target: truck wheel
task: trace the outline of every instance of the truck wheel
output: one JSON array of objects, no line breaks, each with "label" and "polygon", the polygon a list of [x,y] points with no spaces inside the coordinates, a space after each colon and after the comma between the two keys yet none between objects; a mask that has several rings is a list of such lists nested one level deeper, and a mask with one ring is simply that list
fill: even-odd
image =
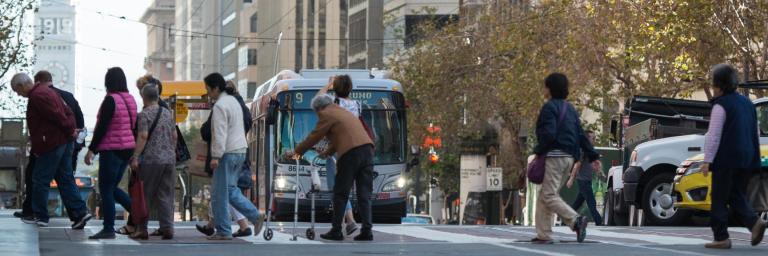
[{"label": "truck wheel", "polygon": [[604,209],[603,213],[604,217],[604,221],[607,226],[627,226],[627,218],[626,214],[622,214],[616,211],[615,208],[617,204],[617,196],[615,191],[610,186],[605,194],[604,203]]},{"label": "truck wheel", "polygon": [[647,224],[668,226],[673,225],[680,225],[691,216],[692,212],[674,207],[674,201],[671,195],[672,189],[673,173],[662,173],[653,177],[645,186],[641,203]]}]

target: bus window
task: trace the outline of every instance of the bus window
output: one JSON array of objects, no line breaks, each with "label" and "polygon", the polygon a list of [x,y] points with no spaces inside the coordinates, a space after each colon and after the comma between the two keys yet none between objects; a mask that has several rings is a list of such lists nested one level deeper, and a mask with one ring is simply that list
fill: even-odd
[{"label": "bus window", "polygon": [[[375,164],[395,164],[404,162],[405,138],[404,124],[405,120],[403,107],[404,101],[402,95],[396,92],[378,91],[355,91],[349,96],[363,105],[363,118],[374,131],[376,140],[375,145],[376,150],[374,160]],[[282,93],[279,98],[281,109],[278,124],[278,155],[282,155],[286,150],[291,150],[299,143],[305,139],[314,128],[317,122],[317,116],[311,109],[311,100],[315,95],[317,91],[293,91]],[[310,151],[305,156],[304,161],[314,161],[317,152]],[[285,159],[280,159],[280,163],[288,163]],[[325,161],[315,161],[321,163]]]}]

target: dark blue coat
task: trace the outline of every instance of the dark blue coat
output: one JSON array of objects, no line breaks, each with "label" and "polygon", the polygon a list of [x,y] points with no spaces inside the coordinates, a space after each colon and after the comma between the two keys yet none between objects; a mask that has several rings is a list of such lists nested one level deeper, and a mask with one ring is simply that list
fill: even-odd
[{"label": "dark blue coat", "polygon": [[713,103],[721,105],[725,111],[726,117],[722,132],[721,138],[717,153],[711,165],[713,171],[723,170],[744,169],[756,169],[760,168],[760,157],[756,110],[752,102],[747,97],[735,92],[713,99]]},{"label": "dark blue coat", "polygon": [[571,155],[576,159],[581,159],[581,151],[583,150],[590,162],[599,159],[599,154],[595,151],[593,146],[589,141],[584,132],[579,119],[579,115],[573,106],[568,104],[565,109],[566,113],[561,124],[557,123],[559,116],[560,109],[567,101],[560,99],[551,99],[542,106],[536,125],[536,132],[537,144],[534,149],[534,153],[538,155],[545,154],[551,150],[558,149]]}]

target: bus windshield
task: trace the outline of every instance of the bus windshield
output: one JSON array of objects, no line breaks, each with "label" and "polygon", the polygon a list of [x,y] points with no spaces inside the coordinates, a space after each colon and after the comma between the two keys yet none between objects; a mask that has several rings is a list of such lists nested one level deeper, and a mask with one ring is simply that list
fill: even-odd
[{"label": "bus windshield", "polygon": [[[375,146],[374,164],[379,165],[404,163],[405,154],[405,129],[404,100],[402,94],[397,92],[377,91],[354,91],[349,97],[360,102],[363,107],[362,117],[374,132],[376,137]],[[293,91],[282,93],[278,97],[281,106],[280,117],[278,124],[278,152],[281,156],[285,151],[293,149],[296,145],[305,139],[314,128],[317,122],[317,116],[311,108],[310,103],[317,91]],[[310,160],[321,165],[326,161],[317,161],[317,152],[312,151],[305,153],[303,164],[308,164]],[[280,163],[291,163],[282,158]]]}]

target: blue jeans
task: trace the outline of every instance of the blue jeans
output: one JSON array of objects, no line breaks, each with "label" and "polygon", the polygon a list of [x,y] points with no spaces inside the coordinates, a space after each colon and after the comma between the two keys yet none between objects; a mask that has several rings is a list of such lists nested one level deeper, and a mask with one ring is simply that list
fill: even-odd
[{"label": "blue jeans", "polygon": [[114,225],[116,212],[115,207],[115,202],[119,203],[126,211],[130,212],[131,200],[128,194],[120,189],[118,186],[128,165],[128,161],[119,157],[115,151],[104,151],[100,152],[98,178],[99,176],[99,188],[102,201],[101,204],[101,209],[103,217],[103,224],[104,230],[110,231],[114,231]]},{"label": "blue jeans", "polygon": [[257,223],[259,215],[258,208],[243,195],[237,184],[246,156],[244,153],[225,153],[219,161],[219,165],[213,173],[212,186],[213,191],[211,200],[214,224],[218,235],[230,237],[232,236],[229,208],[230,205],[245,216],[249,220],[253,223]]},{"label": "blue jeans", "polygon": [[[326,159],[326,175],[328,187],[332,189],[334,188],[335,182],[336,163],[337,162],[332,159],[336,159],[332,156],[331,156]],[[346,207],[345,211],[348,211],[352,209],[351,201],[347,201]]]},{"label": "blue jeans", "polygon": [[86,205],[80,195],[79,190],[76,185],[72,168],[72,158],[74,143],[67,143],[57,147],[50,151],[42,154],[37,157],[32,176],[33,183],[31,207],[35,215],[39,220],[47,222],[49,218],[47,206],[51,180],[56,179],[60,195],[66,208],[75,216],[69,216],[78,219],[87,213]]},{"label": "blue jeans", "polygon": [[592,216],[593,220],[596,224],[602,224],[602,218],[596,208],[596,202],[593,190],[592,189],[592,182],[589,180],[582,180],[576,179],[578,186],[579,193],[576,198],[571,207],[578,212],[579,209],[583,204],[586,201],[589,210]]}]

